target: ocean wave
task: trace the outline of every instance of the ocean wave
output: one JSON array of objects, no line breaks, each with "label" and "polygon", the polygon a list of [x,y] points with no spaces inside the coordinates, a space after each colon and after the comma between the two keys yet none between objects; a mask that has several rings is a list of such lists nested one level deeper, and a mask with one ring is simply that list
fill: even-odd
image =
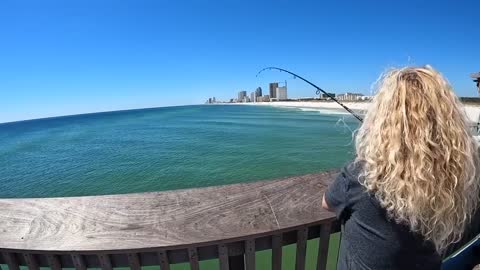
[{"label": "ocean wave", "polygon": [[310,112],[317,112],[321,114],[334,114],[345,115],[349,115],[350,113],[346,111],[340,111],[342,110],[324,108],[321,109],[317,108],[297,108],[301,111]]}]

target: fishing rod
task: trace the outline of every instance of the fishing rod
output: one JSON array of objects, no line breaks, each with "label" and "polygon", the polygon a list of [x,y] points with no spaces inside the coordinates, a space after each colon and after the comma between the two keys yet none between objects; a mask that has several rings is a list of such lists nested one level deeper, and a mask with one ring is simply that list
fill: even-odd
[{"label": "fishing rod", "polygon": [[291,75],[295,78],[298,78],[312,86],[317,89],[315,93],[319,96],[320,92],[324,94],[328,97],[333,100],[351,114],[357,119],[361,122],[363,122],[363,119],[349,108],[336,99],[336,98],[325,91],[313,83],[302,77],[294,73],[284,69],[276,67],[266,67],[258,72],[256,76],[257,78],[260,73],[261,73],[266,70],[278,70],[281,72],[285,72]]}]

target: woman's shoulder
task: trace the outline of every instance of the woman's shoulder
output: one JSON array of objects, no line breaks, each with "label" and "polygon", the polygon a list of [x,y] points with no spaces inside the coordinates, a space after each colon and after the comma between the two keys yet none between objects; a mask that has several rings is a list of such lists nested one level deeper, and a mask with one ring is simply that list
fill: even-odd
[{"label": "woman's shoulder", "polygon": [[362,180],[363,166],[364,162],[362,161],[357,160],[353,160],[349,162],[341,169],[341,175],[349,185],[361,185]]}]

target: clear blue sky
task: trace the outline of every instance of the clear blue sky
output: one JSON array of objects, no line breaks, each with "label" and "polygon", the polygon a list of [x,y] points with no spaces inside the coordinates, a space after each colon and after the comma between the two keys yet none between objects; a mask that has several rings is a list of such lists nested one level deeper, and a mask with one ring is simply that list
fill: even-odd
[{"label": "clear blue sky", "polygon": [[480,69],[480,1],[284,1],[208,0],[134,1],[64,1],[42,1],[2,0],[0,4],[0,122],[98,111],[199,103],[212,96],[222,99],[235,97],[239,90],[253,91],[259,85],[265,90],[269,81],[288,79],[290,97],[313,96],[314,89],[281,73],[271,71],[256,79],[255,73],[263,67],[273,65],[290,69],[312,80],[324,89],[336,92],[353,91],[368,93],[372,83],[383,70],[391,66],[431,64],[445,74],[460,96],[476,96],[475,86],[467,75]]}]

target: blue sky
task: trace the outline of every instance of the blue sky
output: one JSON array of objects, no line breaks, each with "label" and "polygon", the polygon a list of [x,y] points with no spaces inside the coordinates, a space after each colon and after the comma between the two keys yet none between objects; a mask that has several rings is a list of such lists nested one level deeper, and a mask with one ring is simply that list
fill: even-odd
[{"label": "blue sky", "polygon": [[372,83],[384,69],[394,66],[431,64],[445,74],[460,96],[476,96],[475,86],[467,75],[480,69],[480,1],[246,1],[234,0],[212,1],[203,0],[141,1],[47,1],[2,0],[0,6],[0,122],[99,111],[200,103],[212,96],[222,99],[234,97],[239,90],[251,91],[260,86],[266,90],[268,82],[288,79],[290,97],[312,96],[315,89],[282,73],[271,71],[256,79],[256,72],[263,67],[273,65],[292,70],[315,82],[324,89],[335,92],[356,91],[368,93]]}]

